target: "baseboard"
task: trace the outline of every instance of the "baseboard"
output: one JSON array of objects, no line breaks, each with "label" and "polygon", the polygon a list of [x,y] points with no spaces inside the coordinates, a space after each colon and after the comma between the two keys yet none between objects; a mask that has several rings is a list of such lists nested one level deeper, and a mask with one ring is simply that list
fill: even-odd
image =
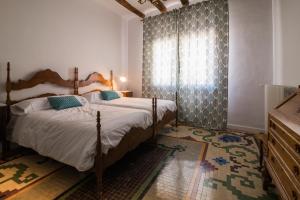
[{"label": "baseboard", "polygon": [[226,126],[230,129],[245,131],[251,133],[260,133],[260,132],[264,133],[265,131],[264,129],[253,127],[240,125],[234,124],[229,124]]}]

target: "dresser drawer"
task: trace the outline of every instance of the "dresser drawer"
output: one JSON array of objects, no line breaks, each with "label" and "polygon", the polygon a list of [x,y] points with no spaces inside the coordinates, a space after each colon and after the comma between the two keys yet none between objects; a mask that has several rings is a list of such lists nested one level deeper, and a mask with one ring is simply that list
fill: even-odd
[{"label": "dresser drawer", "polygon": [[269,130],[275,135],[282,140],[282,145],[286,147],[289,152],[293,155],[298,162],[299,164],[300,160],[300,143],[289,133],[281,126],[273,120],[271,119],[270,118],[269,126]]},{"label": "dresser drawer", "polygon": [[300,166],[298,162],[294,159],[282,144],[282,142],[280,138],[279,138],[271,132],[269,134],[269,138],[268,145],[276,151],[280,157],[281,161],[282,164],[286,166],[284,167],[287,168],[288,172],[292,178],[297,183],[294,183],[300,187]]},{"label": "dresser drawer", "polygon": [[271,146],[271,148],[269,148],[269,153],[267,159],[269,164],[274,172],[278,177],[279,183],[276,184],[278,184],[283,188],[284,192],[288,197],[291,200],[300,200],[300,194],[299,192],[293,183],[288,177],[280,162],[279,163],[277,152],[276,154],[274,150]]}]

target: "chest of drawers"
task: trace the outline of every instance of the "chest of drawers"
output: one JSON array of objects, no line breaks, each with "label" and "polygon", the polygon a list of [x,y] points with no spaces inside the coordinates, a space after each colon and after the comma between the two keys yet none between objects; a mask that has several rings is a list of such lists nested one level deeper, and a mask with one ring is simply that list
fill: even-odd
[{"label": "chest of drawers", "polygon": [[[266,168],[267,176],[270,176],[275,184],[280,194],[282,199],[295,200],[300,200],[300,93],[298,92],[269,113],[268,138],[267,151],[267,155],[264,159]],[[264,181],[268,181],[267,177]]]}]

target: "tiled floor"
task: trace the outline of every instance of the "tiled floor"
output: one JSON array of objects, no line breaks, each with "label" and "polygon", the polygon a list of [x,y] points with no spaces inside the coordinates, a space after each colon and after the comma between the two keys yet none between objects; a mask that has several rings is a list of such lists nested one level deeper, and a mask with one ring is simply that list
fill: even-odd
[{"label": "tiled floor", "polygon": [[[206,200],[220,199],[224,200],[239,199],[275,199],[278,197],[272,192],[275,188],[270,188],[270,192],[266,193],[262,188],[262,175],[259,169],[259,152],[258,147],[254,139],[251,135],[245,133],[234,131],[206,131],[202,129],[193,128],[184,126],[179,126],[177,130],[171,127],[165,129],[161,134],[173,137],[185,138],[192,140],[207,143],[207,148],[204,156],[201,161],[188,157],[188,154],[181,155],[180,153],[176,155],[176,159],[169,163],[166,168],[159,176],[152,186],[148,193],[146,194],[145,199],[197,199]],[[169,185],[172,185],[176,192],[168,188]],[[165,173],[172,174],[165,178]]]}]

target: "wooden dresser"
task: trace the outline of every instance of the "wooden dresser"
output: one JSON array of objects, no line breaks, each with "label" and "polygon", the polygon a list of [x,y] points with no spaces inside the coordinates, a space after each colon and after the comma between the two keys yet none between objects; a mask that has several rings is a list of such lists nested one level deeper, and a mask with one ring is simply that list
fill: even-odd
[{"label": "wooden dresser", "polygon": [[264,178],[264,187],[266,188],[272,179],[276,186],[280,194],[282,199],[300,200],[300,90],[297,92],[269,113],[268,138],[267,151],[264,159],[266,168]]}]

